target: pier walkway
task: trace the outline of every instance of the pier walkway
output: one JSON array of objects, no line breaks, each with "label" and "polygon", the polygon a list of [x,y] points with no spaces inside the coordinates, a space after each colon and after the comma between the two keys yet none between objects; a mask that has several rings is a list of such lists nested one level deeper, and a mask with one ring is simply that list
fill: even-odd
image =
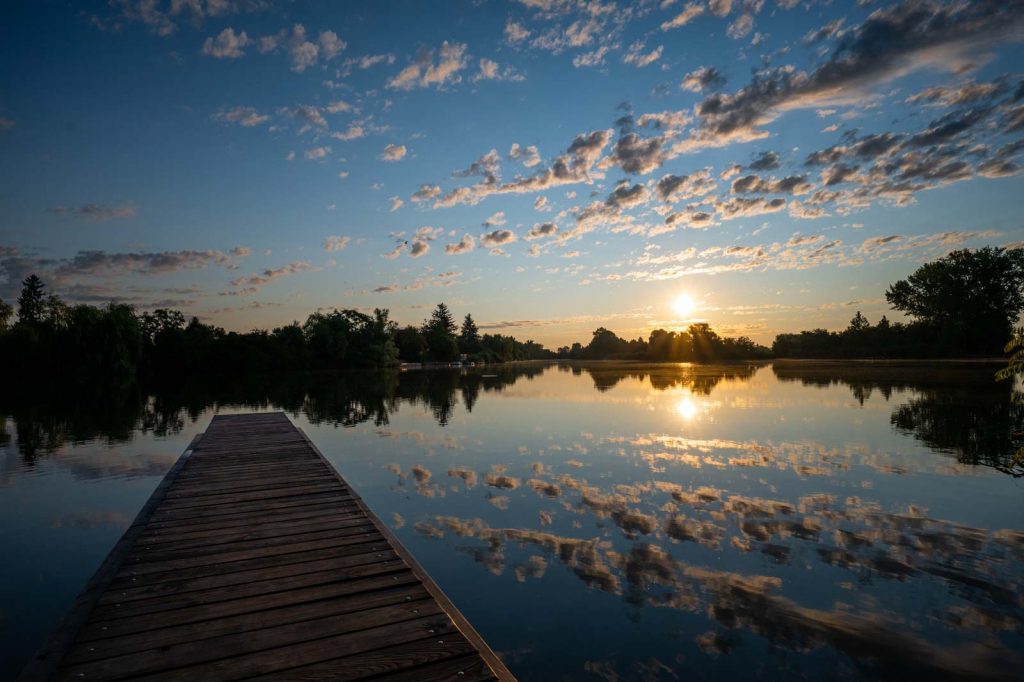
[{"label": "pier walkway", "polygon": [[512,675],[436,585],[304,435],[283,413],[216,416],[170,471],[80,597],[51,640],[22,674],[23,680],[237,680],[241,679],[422,681],[441,680],[514,680]]}]

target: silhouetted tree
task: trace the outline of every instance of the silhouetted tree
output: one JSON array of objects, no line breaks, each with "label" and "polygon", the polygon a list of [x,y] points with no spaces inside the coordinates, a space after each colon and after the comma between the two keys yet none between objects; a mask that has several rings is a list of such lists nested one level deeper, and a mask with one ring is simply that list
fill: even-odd
[{"label": "silhouetted tree", "polygon": [[628,342],[620,338],[613,332],[601,326],[593,332],[591,341],[584,350],[584,356],[591,359],[602,359],[620,357],[625,354],[628,349]]},{"label": "silhouetted tree", "polygon": [[6,332],[7,330],[14,311],[12,306],[0,299],[0,333]]},{"label": "silhouetted tree", "polygon": [[40,278],[33,273],[23,281],[23,288],[18,300],[18,312],[19,322],[30,324],[40,322],[43,316],[45,303],[44,290],[45,286]]},{"label": "silhouetted tree", "polygon": [[1013,326],[1024,308],[1024,249],[1006,249],[994,247],[986,247],[976,250],[957,250],[938,260],[923,265],[910,276],[891,285],[885,296],[892,307],[938,329],[948,344],[973,352],[997,352],[1011,335]]},{"label": "silhouetted tree", "polygon": [[480,336],[478,328],[471,315],[467,313],[462,324],[458,340],[459,348],[462,353],[472,354],[477,353],[480,349]]},{"label": "silhouetted tree", "polygon": [[437,305],[429,319],[425,321],[423,333],[427,343],[430,359],[440,362],[449,362],[455,360],[459,354],[459,348],[456,338],[457,327],[449,308],[442,302]]},{"label": "silhouetted tree", "polygon": [[427,343],[420,329],[411,325],[396,330],[395,341],[397,346],[400,359],[407,362],[422,362],[425,358],[427,351]]},{"label": "silhouetted tree", "polygon": [[858,310],[855,315],[851,320],[847,329],[852,332],[860,332],[865,331],[870,328],[870,324],[865,316]]}]

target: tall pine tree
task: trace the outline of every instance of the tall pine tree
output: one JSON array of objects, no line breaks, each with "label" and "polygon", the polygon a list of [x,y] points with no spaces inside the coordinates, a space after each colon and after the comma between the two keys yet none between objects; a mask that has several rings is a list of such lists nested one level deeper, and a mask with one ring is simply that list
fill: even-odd
[{"label": "tall pine tree", "polygon": [[439,303],[432,313],[431,317],[424,323],[424,334],[428,347],[428,354],[431,360],[438,362],[451,362],[459,356],[459,348],[456,337],[457,327],[449,308],[443,303]]},{"label": "tall pine tree", "polygon": [[480,352],[480,336],[478,328],[475,322],[470,314],[466,314],[462,324],[458,340],[459,345],[461,352],[469,354]]},{"label": "tall pine tree", "polygon": [[35,323],[40,322],[43,316],[45,303],[44,296],[44,285],[41,279],[33,273],[23,281],[23,288],[18,301],[18,313],[19,321],[25,323]]}]

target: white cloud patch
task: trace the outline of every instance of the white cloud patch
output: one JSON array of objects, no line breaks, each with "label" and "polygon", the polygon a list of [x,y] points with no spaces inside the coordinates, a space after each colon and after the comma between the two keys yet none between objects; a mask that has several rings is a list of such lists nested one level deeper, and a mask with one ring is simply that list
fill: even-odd
[{"label": "white cloud patch", "polygon": [[508,244],[516,241],[516,236],[512,231],[505,229],[500,229],[481,235],[479,242],[481,246],[490,248]]},{"label": "white cloud patch", "polygon": [[318,147],[311,148],[305,151],[304,155],[307,160],[324,160],[331,152],[331,146],[320,146]]},{"label": "white cloud patch", "polygon": [[236,33],[233,28],[228,27],[215,37],[208,37],[204,42],[202,48],[202,54],[220,59],[229,58],[239,58],[245,56],[244,48],[253,43],[244,31]]},{"label": "white cloud patch", "polygon": [[381,157],[383,161],[394,162],[403,159],[407,153],[407,148],[403,145],[388,144],[382,153]]},{"label": "white cloud patch", "polygon": [[222,122],[235,123],[243,127],[253,127],[261,125],[269,121],[271,116],[264,114],[260,114],[257,110],[252,107],[234,107],[234,108],[221,111],[213,115],[214,119]]},{"label": "white cloud patch", "polygon": [[623,57],[623,63],[632,65],[641,68],[648,66],[659,60],[663,52],[663,46],[660,45],[649,52],[644,53],[645,45],[641,40],[633,43],[627,52]]},{"label": "white cloud patch", "polygon": [[671,19],[664,22],[660,25],[661,30],[666,31],[685,26],[696,18],[704,14],[705,10],[704,5],[698,2],[689,2],[680,13]]},{"label": "white cloud patch", "polygon": [[456,243],[450,243],[445,246],[445,252],[450,255],[456,255],[471,252],[475,247],[475,239],[470,235],[467,234],[462,237],[460,241]]},{"label": "white cloud patch", "polygon": [[343,250],[350,241],[350,238],[346,236],[330,236],[325,239],[323,247],[327,252],[335,252]]},{"label": "white cloud patch", "polygon": [[467,45],[462,43],[450,43],[445,41],[439,50],[435,62],[433,51],[422,50],[414,62],[405,68],[387,82],[387,87],[391,89],[404,90],[433,87],[442,88],[447,85],[459,83],[461,79],[460,73],[468,66]]}]

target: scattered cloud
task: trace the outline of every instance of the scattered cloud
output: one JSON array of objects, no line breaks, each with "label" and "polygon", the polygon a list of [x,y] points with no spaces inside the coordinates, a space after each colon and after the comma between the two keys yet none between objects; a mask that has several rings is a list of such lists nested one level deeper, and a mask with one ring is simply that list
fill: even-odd
[{"label": "scattered cloud", "polygon": [[405,157],[407,153],[407,148],[403,145],[388,144],[382,153],[381,158],[385,161],[393,162],[398,161]]},{"label": "scattered cloud", "polygon": [[447,244],[445,247],[445,252],[450,255],[462,254],[471,252],[475,247],[475,239],[470,235],[467,234],[463,236],[459,242]]},{"label": "scattered cloud", "polygon": [[222,111],[214,114],[213,118],[216,120],[229,123],[235,123],[244,127],[253,127],[261,125],[269,121],[271,116],[265,114],[261,114],[251,107],[236,107],[231,109]]},{"label": "scattered cloud", "polygon": [[460,73],[468,66],[467,45],[460,43],[450,43],[445,41],[438,51],[436,62],[434,52],[429,50],[422,50],[413,63],[406,67],[387,82],[387,87],[391,89],[404,90],[432,87],[442,88],[447,85],[455,84],[461,81]]},{"label": "scattered cloud", "polygon": [[75,207],[55,206],[48,209],[53,214],[75,218],[90,222],[104,222],[115,219],[133,218],[137,216],[137,209],[134,204],[129,203],[113,206],[88,203]]},{"label": "scattered cloud", "polygon": [[295,261],[279,268],[273,269],[266,269],[254,275],[239,277],[231,280],[231,285],[237,287],[259,287],[281,278],[302,272],[310,271],[314,269],[312,265],[306,261]]},{"label": "scattered cloud", "polygon": [[343,250],[350,241],[350,238],[346,236],[330,236],[325,239],[323,247],[327,252],[335,252]]},{"label": "scattered cloud", "polygon": [[245,56],[244,48],[252,44],[252,42],[244,31],[236,33],[233,28],[228,27],[215,37],[209,37],[204,41],[201,52],[205,55],[221,59],[226,58],[239,58]]}]

